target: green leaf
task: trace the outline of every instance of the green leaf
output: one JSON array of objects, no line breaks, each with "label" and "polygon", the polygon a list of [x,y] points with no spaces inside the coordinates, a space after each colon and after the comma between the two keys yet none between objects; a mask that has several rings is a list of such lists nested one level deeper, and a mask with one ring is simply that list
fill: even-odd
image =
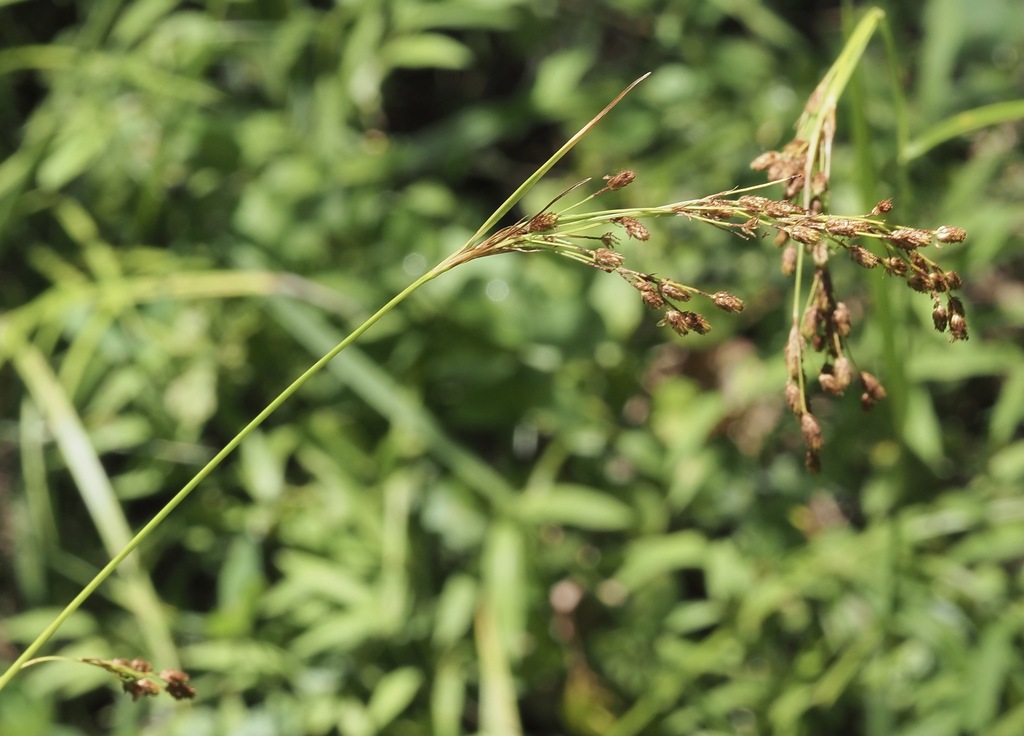
[{"label": "green leaf", "polygon": [[433,33],[423,33],[409,36],[395,38],[386,43],[381,50],[381,59],[390,67],[420,68],[463,69],[472,63],[473,55],[469,48],[449,36]]},{"label": "green leaf", "polygon": [[678,569],[702,567],[707,559],[708,551],[708,542],[704,535],[695,531],[684,531],[677,533],[638,540],[631,543],[626,550],[624,563],[615,574],[615,578],[629,589],[635,590],[659,576]]},{"label": "green leaf", "polygon": [[517,517],[530,524],[562,524],[590,530],[606,531],[628,529],[635,523],[635,513],[630,506],[604,492],[578,485],[563,484],[544,491],[532,491],[523,495],[516,507]]},{"label": "green leaf", "polygon": [[1024,119],[1024,99],[996,103],[961,112],[936,124],[917,137],[910,141],[900,155],[901,161],[908,162],[918,158],[942,143],[963,136],[980,129]]},{"label": "green leaf", "polygon": [[471,624],[477,596],[477,584],[475,579],[467,575],[455,575],[446,582],[438,601],[433,636],[433,642],[436,647],[443,649],[449,648],[467,635]]},{"label": "green leaf", "polygon": [[413,667],[406,667],[391,672],[384,676],[377,684],[370,698],[368,705],[368,712],[378,729],[384,729],[404,711],[408,708],[423,683],[423,677],[420,671]]}]

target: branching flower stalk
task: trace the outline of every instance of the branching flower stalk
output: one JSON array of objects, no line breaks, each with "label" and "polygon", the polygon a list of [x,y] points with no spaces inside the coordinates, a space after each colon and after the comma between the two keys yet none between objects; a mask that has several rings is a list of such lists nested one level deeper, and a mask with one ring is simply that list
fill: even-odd
[{"label": "branching flower stalk", "polygon": [[[892,205],[886,200],[865,215],[835,216],[825,211],[830,154],[835,125],[836,79],[844,85],[849,73],[830,73],[812,97],[794,140],[780,151],[762,155],[752,166],[768,172],[770,181],[762,185],[659,206],[581,212],[581,206],[627,187],[637,176],[630,170],[604,176],[602,185],[577,202],[552,209],[590,180],[578,183],[540,211],[505,227],[494,230],[529,190],[645,76],[631,84],[526,180],[487,220],[468,242],[393,298],[294,381],[217,453],[132,539],[61,612],[0,677],[0,690],[25,666],[51,658],[31,659],[62,625],[169,514],[258,427],[315,374],[418,288],[453,268],[485,256],[512,253],[551,253],[624,279],[660,317],[659,324],[681,335],[708,333],[712,324],[701,311],[707,306],[730,314],[743,311],[743,300],[731,293],[631,269],[617,246],[625,239],[643,242],[652,237],[645,221],[678,217],[724,229],[748,240],[771,234],[782,249],[782,271],[795,277],[793,320],[785,352],[789,380],[784,391],[787,403],[798,419],[807,449],[807,467],[817,470],[824,441],[818,421],[809,408],[804,370],[807,346],[827,356],[817,380],[824,393],[840,394],[859,379],[865,409],[885,396],[881,383],[871,374],[855,369],[846,342],[851,329],[849,310],[834,292],[829,266],[832,257],[845,252],[856,265],[868,269],[880,267],[915,290],[932,295],[933,316],[936,329],[949,332],[952,341],[968,339],[962,302],[951,294],[962,286],[958,274],[946,271],[919,251],[931,246],[962,241],[967,234],[958,227],[944,226],[931,230],[888,224],[884,217]],[[122,679],[134,697],[153,693],[154,686],[149,671],[119,660],[88,660]],[[837,63],[841,70],[855,62],[879,17],[868,13]],[[801,274],[806,256],[814,262],[813,278],[806,299],[801,298]],[[188,694],[187,676],[171,673],[165,689]],[[784,197],[774,199],[755,192],[782,185]]]}]

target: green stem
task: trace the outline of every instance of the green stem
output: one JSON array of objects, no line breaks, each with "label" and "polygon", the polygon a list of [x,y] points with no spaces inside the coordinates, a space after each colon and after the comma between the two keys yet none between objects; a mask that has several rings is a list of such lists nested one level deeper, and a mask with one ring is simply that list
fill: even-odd
[{"label": "green stem", "polygon": [[380,319],[420,287],[453,267],[458,262],[449,258],[420,277],[382,307],[296,379],[286,388],[224,446],[123,548],[118,554],[113,557],[8,668],[0,678],[1,691],[66,621],[146,538],[155,529],[181,504],[202,481],[232,453],[252,431],[258,427],[314,375],[322,369],[335,357]]}]

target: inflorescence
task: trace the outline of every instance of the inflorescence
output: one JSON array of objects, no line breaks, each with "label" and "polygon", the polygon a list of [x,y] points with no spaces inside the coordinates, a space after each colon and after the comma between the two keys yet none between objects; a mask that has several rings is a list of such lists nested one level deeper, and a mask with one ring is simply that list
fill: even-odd
[{"label": "inflorescence", "polygon": [[[652,236],[641,219],[674,216],[707,223],[749,239],[771,232],[780,251],[782,273],[796,277],[806,255],[813,265],[813,279],[802,315],[795,312],[785,351],[787,374],[785,401],[799,421],[806,448],[806,465],[818,471],[824,441],[818,420],[810,411],[804,370],[808,348],[826,356],[816,378],[822,393],[839,396],[856,383],[860,387],[862,408],[869,410],[887,394],[877,377],[856,368],[846,342],[852,328],[850,309],[836,294],[829,267],[832,256],[845,252],[855,264],[866,269],[882,268],[888,275],[904,280],[911,289],[931,295],[935,329],[949,334],[951,342],[969,339],[962,301],[953,294],[963,286],[958,273],[945,270],[920,252],[927,247],[964,241],[967,232],[948,224],[933,230],[889,225],[884,217],[893,208],[890,200],[882,200],[865,216],[836,216],[824,213],[822,203],[829,177],[820,171],[810,177],[813,196],[805,207],[790,200],[804,190],[807,144],[796,140],[780,152],[770,152],[753,161],[753,168],[768,171],[771,183],[659,207],[573,213],[574,208],[604,193],[621,189],[635,180],[635,172],[625,171],[603,177],[605,185],[584,199],[559,211],[550,210],[560,197],[539,213],[500,230],[454,255],[451,265],[488,255],[511,252],[552,252],[608,273],[615,273],[636,289],[645,305],[661,314],[659,326],[667,326],[680,335],[709,333],[712,325],[693,303],[694,297],[723,311],[737,313],[745,308],[741,299],[727,291],[707,291],[696,286],[628,268],[617,246],[621,237],[643,242]],[[786,197],[778,200],[750,192],[782,182]]]}]

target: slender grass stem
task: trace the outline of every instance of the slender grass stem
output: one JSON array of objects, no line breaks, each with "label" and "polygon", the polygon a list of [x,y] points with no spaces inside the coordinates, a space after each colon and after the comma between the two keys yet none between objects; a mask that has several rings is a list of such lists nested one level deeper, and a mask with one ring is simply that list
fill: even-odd
[{"label": "slender grass stem", "polygon": [[342,351],[356,340],[372,326],[419,288],[451,268],[455,264],[449,258],[417,279],[366,320],[289,385],[225,445],[181,490],[176,493],[94,577],[22,653],[0,677],[0,691],[28,663],[41,648],[123,562],[191,493],[217,467],[257,428],[308,381]]}]

